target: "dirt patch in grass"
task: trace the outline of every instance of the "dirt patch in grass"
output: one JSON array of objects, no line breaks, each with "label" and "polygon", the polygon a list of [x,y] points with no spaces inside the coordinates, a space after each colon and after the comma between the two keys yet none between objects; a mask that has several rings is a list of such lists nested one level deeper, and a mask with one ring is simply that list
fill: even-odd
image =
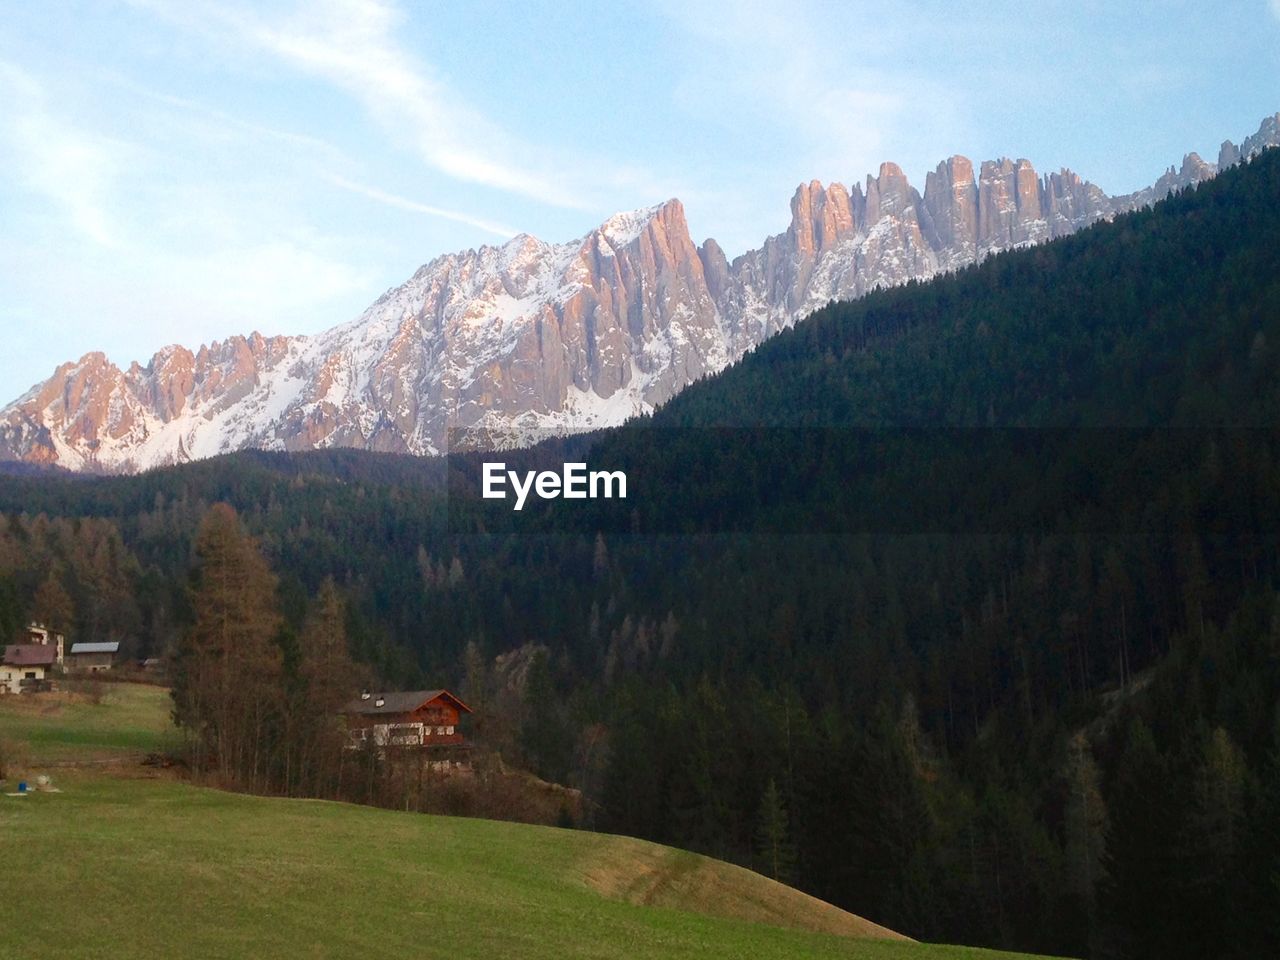
[{"label": "dirt patch in grass", "polygon": [[39,717],[55,717],[61,713],[64,705],[76,695],[59,691],[59,692],[12,694],[7,694],[0,702],[6,712],[16,716]]},{"label": "dirt patch in grass", "polygon": [[803,930],[856,937],[905,941],[907,937],[744,868],[643,841],[611,838],[609,845],[601,845],[579,863],[582,880],[590,888],[607,897],[639,905],[666,907]]}]

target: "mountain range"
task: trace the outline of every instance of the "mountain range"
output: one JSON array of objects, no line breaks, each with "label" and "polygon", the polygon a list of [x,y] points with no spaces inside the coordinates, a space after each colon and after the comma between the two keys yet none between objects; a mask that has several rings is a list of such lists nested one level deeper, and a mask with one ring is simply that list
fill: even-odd
[{"label": "mountain range", "polygon": [[1239,145],[1225,141],[1214,164],[1191,152],[1146,189],[1114,197],[1067,169],[1041,176],[1026,159],[973,162],[955,155],[928,174],[921,194],[892,162],[853,188],[814,181],[796,188],[788,230],[731,261],[713,238],[694,244],[679,200],[613,216],[583,237],[556,245],[522,234],[503,244],[437,257],[353,320],[313,336],[236,336],[192,350],[176,344],[123,370],[98,351],[69,362],[0,411],[0,460],[55,465],[82,472],[127,473],[246,448],[294,450],[343,447],[426,455],[461,446],[497,447],[521,444],[547,435],[611,426],[659,406],[692,382],[723,369],[757,345],[828,302],[960,269],[998,252],[1046,241],[1151,203],[1280,143],[1280,113]]}]

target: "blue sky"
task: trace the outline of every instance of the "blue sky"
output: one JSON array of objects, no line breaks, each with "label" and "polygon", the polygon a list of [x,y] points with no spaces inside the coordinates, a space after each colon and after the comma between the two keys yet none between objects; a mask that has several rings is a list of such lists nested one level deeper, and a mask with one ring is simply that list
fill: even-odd
[{"label": "blue sky", "polygon": [[1280,106],[1280,0],[1229,3],[987,2],[981,4],[660,0],[633,4],[331,0],[280,4],[217,0],[0,0],[0,402],[7,402],[66,360],[99,348],[123,366],[175,341],[192,346],[234,333],[313,333],[352,316],[436,255],[528,232],[552,241],[580,235],[614,212],[681,197],[696,241],[714,235],[732,256],[787,227],[789,196],[802,179],[857,181],[891,158],[922,188],[924,173],[947,155],[1028,157],[1043,171],[1066,165],[1114,193],[1144,186],[1189,149],[1213,160],[1224,137],[1239,141]]}]

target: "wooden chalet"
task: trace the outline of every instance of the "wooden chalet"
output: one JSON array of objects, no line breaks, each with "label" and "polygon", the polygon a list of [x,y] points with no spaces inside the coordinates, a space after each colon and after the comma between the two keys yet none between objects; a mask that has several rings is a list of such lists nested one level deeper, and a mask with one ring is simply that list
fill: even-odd
[{"label": "wooden chalet", "polygon": [[352,749],[372,743],[379,748],[429,749],[443,755],[467,752],[469,748],[461,731],[460,722],[462,715],[472,713],[468,706],[446,689],[374,693],[366,692],[343,707],[342,712],[347,721]]}]

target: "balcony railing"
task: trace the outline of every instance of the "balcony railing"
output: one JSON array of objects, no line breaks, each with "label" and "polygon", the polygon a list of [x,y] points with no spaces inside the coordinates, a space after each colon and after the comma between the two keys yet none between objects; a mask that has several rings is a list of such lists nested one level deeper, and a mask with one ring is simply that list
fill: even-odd
[{"label": "balcony railing", "polygon": [[460,745],[466,741],[454,726],[446,725],[429,725],[418,723],[403,723],[401,724],[379,724],[351,729],[349,735],[352,747],[359,747],[371,740],[378,746],[424,747],[437,746]]}]

